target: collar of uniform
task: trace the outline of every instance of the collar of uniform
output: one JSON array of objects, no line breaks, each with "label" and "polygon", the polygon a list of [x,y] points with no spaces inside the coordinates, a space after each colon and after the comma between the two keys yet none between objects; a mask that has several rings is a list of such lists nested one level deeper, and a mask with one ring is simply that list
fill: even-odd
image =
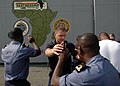
[{"label": "collar of uniform", "polygon": [[[54,45],[55,44],[59,44],[55,41],[57,40],[53,40]],[[66,39],[64,42],[67,43]]]},{"label": "collar of uniform", "polygon": [[11,44],[22,44],[20,42],[16,41],[11,41],[10,45]]},{"label": "collar of uniform", "polygon": [[88,66],[93,62],[97,59],[95,58],[99,58],[100,56],[100,54],[99,54],[95,56],[90,59],[86,64],[86,66]]},{"label": "collar of uniform", "polygon": [[53,40],[53,44],[57,44],[56,40]]}]

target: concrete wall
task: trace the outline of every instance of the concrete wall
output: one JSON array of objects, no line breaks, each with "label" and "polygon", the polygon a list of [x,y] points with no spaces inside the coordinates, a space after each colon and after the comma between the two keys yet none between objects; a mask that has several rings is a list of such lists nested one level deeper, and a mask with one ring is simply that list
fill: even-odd
[{"label": "concrete wall", "polygon": [[116,39],[119,39],[120,37],[120,23],[119,25],[120,21],[120,0],[96,0],[96,34],[99,34],[99,32],[103,32],[104,31],[110,33],[114,33],[116,35]]}]

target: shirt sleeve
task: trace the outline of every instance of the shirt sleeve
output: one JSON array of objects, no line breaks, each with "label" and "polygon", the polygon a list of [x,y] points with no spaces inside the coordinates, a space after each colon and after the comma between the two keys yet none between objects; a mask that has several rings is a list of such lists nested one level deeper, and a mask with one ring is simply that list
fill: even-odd
[{"label": "shirt sleeve", "polygon": [[73,73],[66,75],[65,75],[60,78],[59,85],[62,86],[82,86],[82,80],[77,72],[74,71]]},{"label": "shirt sleeve", "polygon": [[49,48],[53,48],[54,45],[56,45],[52,42],[51,42],[47,44],[45,49]]},{"label": "shirt sleeve", "polygon": [[66,79],[67,75],[65,75],[61,77],[59,83],[60,86],[67,86],[66,81]]},{"label": "shirt sleeve", "polygon": [[20,52],[22,56],[24,54],[25,57],[34,57],[36,54],[36,50],[34,48],[30,47],[23,47]]}]

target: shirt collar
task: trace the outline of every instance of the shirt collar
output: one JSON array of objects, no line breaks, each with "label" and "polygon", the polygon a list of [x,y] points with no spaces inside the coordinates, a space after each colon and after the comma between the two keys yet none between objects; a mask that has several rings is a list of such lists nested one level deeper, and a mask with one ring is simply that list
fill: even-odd
[{"label": "shirt collar", "polygon": [[[55,41],[57,40],[53,40],[54,45],[55,44],[59,44]],[[67,43],[66,39],[64,42]]]},{"label": "shirt collar", "polygon": [[96,60],[96,58],[99,58],[100,56],[100,54],[99,54],[95,56],[90,59],[86,64],[88,66]]},{"label": "shirt collar", "polygon": [[22,44],[20,42],[16,41],[13,40],[13,42],[12,40],[10,44]]}]

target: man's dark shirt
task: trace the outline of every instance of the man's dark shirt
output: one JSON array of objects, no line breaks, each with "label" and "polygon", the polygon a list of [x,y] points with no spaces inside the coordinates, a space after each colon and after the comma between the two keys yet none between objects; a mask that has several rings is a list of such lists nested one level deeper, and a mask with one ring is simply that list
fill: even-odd
[{"label": "man's dark shirt", "polygon": [[[65,41],[66,45],[66,48],[68,48],[70,55],[67,60],[65,60],[62,71],[61,76],[67,74],[71,73],[74,67],[72,60],[71,54],[73,57],[74,58],[77,54],[76,50],[75,52],[75,48],[74,44],[71,43],[67,41]],[[48,57],[50,69],[50,72],[49,75],[51,79],[53,73],[58,61],[58,57],[55,53],[52,57]],[[55,40],[51,42],[47,44],[46,50],[47,48],[51,48],[51,49],[57,44]]]}]

